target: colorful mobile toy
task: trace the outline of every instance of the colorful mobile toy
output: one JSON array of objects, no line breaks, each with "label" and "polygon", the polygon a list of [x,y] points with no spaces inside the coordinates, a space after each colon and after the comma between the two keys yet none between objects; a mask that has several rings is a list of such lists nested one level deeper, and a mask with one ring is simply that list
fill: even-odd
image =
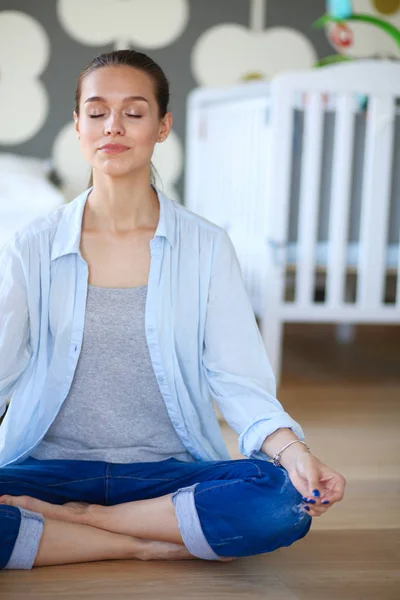
[{"label": "colorful mobile toy", "polygon": [[[312,25],[316,28],[322,28],[331,23],[335,24],[331,32],[331,40],[337,47],[342,48],[351,47],[353,40],[353,32],[347,23],[353,21],[361,21],[380,28],[393,38],[400,50],[400,30],[390,23],[384,20],[368,14],[357,14],[352,12],[352,4],[350,0],[328,0],[327,4],[328,14],[324,15]],[[316,66],[323,66],[337,62],[352,60],[351,57],[339,54],[321,59]]]}]

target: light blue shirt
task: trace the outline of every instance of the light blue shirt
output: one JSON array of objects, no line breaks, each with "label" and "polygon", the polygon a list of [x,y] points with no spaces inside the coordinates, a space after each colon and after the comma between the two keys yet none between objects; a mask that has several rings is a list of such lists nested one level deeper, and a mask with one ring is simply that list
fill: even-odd
[{"label": "light blue shirt", "polygon": [[[267,436],[282,427],[289,427],[301,439],[305,439],[301,427],[286,413],[276,397],[275,380],[244,284],[241,271],[233,245],[226,231],[157,191],[160,204],[160,215],[157,229],[150,243],[151,257],[145,313],[145,331],[153,369],[172,424],[187,450],[198,460],[230,460],[213,406],[214,398],[228,423],[238,435],[239,451],[245,456],[269,460],[259,449]],[[34,221],[13,236],[0,251],[0,416],[4,413],[7,399],[12,398],[0,430],[0,467],[25,460],[40,442],[56,417],[71,387],[82,344],[88,283],[88,265],[80,253],[82,218],[90,187],[73,201]]]}]

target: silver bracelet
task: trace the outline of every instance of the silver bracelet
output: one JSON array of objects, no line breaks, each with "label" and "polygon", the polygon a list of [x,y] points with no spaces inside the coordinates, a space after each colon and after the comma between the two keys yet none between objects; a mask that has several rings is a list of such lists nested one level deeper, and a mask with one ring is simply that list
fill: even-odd
[{"label": "silver bracelet", "polygon": [[273,464],[276,466],[282,466],[280,461],[280,457],[284,450],[294,443],[301,443],[306,446],[308,452],[312,451],[309,448],[306,443],[300,440],[293,440],[287,444],[277,453],[273,456]]}]

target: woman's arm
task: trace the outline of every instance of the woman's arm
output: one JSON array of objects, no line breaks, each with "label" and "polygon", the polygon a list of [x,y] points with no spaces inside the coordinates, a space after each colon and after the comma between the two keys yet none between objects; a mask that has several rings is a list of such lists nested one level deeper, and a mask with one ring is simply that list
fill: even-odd
[{"label": "woman's arm", "polygon": [[26,368],[30,360],[31,352],[29,341],[29,323],[26,284],[19,247],[16,234],[0,250],[0,417],[4,414],[7,401],[15,391],[19,378]]},{"label": "woman's arm", "polygon": [[295,439],[304,439],[302,428],[285,411],[276,397],[275,379],[266,352],[265,348],[244,283],[240,267],[234,247],[228,235],[222,230],[215,241],[214,256],[208,299],[203,354],[203,367],[211,393],[228,423],[239,434],[239,451],[246,456],[260,452],[260,458],[267,459],[261,448],[266,438],[281,428],[292,429]]},{"label": "woman's arm", "polygon": [[[240,268],[233,245],[227,234],[223,233],[216,248],[209,293],[203,354],[203,362],[210,389],[228,423],[239,435],[239,450],[243,455],[266,459],[278,453],[291,441],[304,439],[302,428],[285,411],[276,398],[275,381],[249,298],[245,289]],[[303,497],[308,514],[319,517],[336,502],[342,499],[346,482],[343,476],[321,462],[302,444],[295,443],[285,449],[280,456],[280,463],[287,470],[290,480]]]}]

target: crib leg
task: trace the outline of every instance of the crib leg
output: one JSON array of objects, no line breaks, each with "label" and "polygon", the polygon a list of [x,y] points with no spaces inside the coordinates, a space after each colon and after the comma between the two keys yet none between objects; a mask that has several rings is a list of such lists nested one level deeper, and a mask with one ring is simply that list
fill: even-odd
[{"label": "crib leg", "polygon": [[355,337],[355,328],[354,324],[350,323],[337,323],[335,333],[336,340],[338,344],[348,344],[354,341]]}]

